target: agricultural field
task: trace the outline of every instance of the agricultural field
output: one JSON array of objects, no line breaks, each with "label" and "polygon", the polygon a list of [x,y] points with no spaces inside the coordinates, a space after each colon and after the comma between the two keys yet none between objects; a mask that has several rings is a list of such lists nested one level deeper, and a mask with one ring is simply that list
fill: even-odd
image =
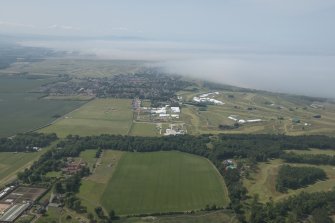
[{"label": "agricultural field", "polygon": [[89,102],[83,106],[76,110],[68,114],[53,124],[39,131],[46,133],[56,133],[60,137],[65,137],[70,134],[75,135],[86,136],[90,135],[111,134],[120,134],[127,135],[131,128],[132,124],[132,114],[131,100],[125,99],[96,99]]},{"label": "agricultural field", "polygon": [[178,215],[147,217],[141,217],[127,218],[115,221],[117,223],[202,223],[206,222],[215,223],[238,223],[238,221],[235,216],[233,212],[228,211],[224,210],[225,211],[206,212],[202,213],[202,212],[194,214],[188,215]]},{"label": "agricultural field", "polygon": [[36,160],[46,151],[44,150],[43,150],[39,152],[25,153],[20,153],[4,152],[0,152],[0,187],[8,183],[16,178],[16,174],[20,171],[21,171],[28,167]]},{"label": "agricultural field", "polygon": [[159,130],[157,129],[157,125],[154,123],[144,123],[136,122],[138,123],[133,123],[132,127],[129,133],[129,135],[136,136],[158,136],[159,134]]},{"label": "agricultural field", "polygon": [[37,88],[43,84],[44,84],[55,79],[52,78],[31,79],[29,78],[16,77],[0,76],[0,131],[0,137],[4,137],[11,136],[19,132],[24,132],[33,130],[50,123],[57,119],[57,117],[61,116],[69,112],[83,104],[83,101],[70,100],[45,100],[41,98],[45,96],[38,93],[31,93]]},{"label": "agricultural field", "polygon": [[125,153],[120,160],[113,175],[101,197],[101,202],[104,208],[108,211],[112,209],[119,215],[168,212],[198,210],[203,208],[207,205],[211,205],[215,204],[220,207],[225,207],[229,201],[226,188],[223,180],[221,176],[212,164],[206,159],[196,156],[179,152],[154,152],[150,153]]},{"label": "agricultural field", "polygon": [[89,176],[83,179],[79,194],[77,196],[81,198],[83,205],[88,208],[88,212],[95,213],[94,208],[98,206],[102,206],[101,199],[110,179],[112,176],[120,159],[122,156],[123,152],[117,151],[107,150],[102,152],[101,158],[96,159],[95,154],[97,150],[86,150],[80,154],[80,158],[87,162],[89,166],[93,166],[94,163],[96,167],[91,169],[93,173]]},{"label": "agricultural field", "polygon": [[[308,101],[295,97],[291,97],[277,94],[273,94],[264,92],[260,93],[251,93],[239,92],[221,91],[219,95],[215,95],[215,99],[222,101],[226,104],[222,105],[209,105],[204,109],[191,105],[185,104],[182,108],[182,120],[188,125],[188,132],[192,134],[215,133],[261,133],[298,135],[305,134],[316,134],[335,135],[335,104],[326,102],[320,103],[323,107],[318,108],[314,108],[310,106],[313,102]],[[244,120],[253,119],[261,119],[263,122],[242,124],[239,128],[227,130],[221,130],[218,128],[220,124],[224,125],[233,126],[235,122],[227,117],[234,115]],[[178,92],[179,96],[182,96],[184,101],[191,101],[194,96],[197,96],[205,92],[202,90],[197,93],[191,92]],[[313,116],[319,114],[322,118],[314,118]],[[292,122],[294,119],[299,120],[297,123]]]},{"label": "agricultural field", "polygon": [[324,181],[320,181],[314,184],[310,185],[306,187],[295,190],[290,190],[286,193],[281,193],[275,190],[276,177],[280,166],[284,164],[283,160],[278,159],[265,163],[260,163],[258,166],[258,172],[250,174],[249,178],[244,180],[244,185],[248,190],[250,195],[258,194],[260,201],[266,203],[271,197],[275,202],[291,195],[297,194],[303,191],[306,192],[310,192],[327,191],[333,188],[335,184],[335,166],[321,165],[297,164],[289,164],[292,166],[314,166],[322,169],[326,172],[328,179]]},{"label": "agricultural field", "polygon": [[0,74],[3,73],[29,73],[45,75],[58,75],[60,74],[81,77],[106,77],[121,73],[125,74],[138,72],[142,70],[144,66],[145,61],[119,60],[107,60],[85,59],[47,59],[39,62],[27,63],[14,63],[8,68],[0,70]]}]

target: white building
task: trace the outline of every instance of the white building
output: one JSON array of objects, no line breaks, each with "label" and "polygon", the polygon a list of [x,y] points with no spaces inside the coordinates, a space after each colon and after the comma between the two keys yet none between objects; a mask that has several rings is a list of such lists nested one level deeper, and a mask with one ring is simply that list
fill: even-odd
[{"label": "white building", "polygon": [[178,107],[171,107],[171,111],[174,113],[180,113],[180,108]]}]

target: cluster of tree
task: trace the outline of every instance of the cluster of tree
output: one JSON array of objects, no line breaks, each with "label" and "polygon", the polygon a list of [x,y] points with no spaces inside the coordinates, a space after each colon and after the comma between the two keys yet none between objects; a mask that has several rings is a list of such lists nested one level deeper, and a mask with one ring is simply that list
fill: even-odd
[{"label": "cluster of tree", "polygon": [[218,139],[213,140],[213,144],[216,149],[215,152],[219,159],[226,159],[234,157],[250,158],[252,160],[261,161],[265,161],[271,158],[278,158],[284,154],[284,150],[294,149],[298,149],[303,150],[310,148],[331,149],[335,148],[335,138],[324,136],[297,136],[275,135],[266,135],[258,134],[260,135],[244,134],[221,134],[216,137]]},{"label": "cluster of tree", "polygon": [[160,137],[145,137],[131,136],[111,135],[89,136],[85,137],[81,137],[69,135],[66,139],[58,143],[58,147],[62,148],[67,151],[73,151],[76,157],[81,151],[88,149],[96,149],[96,148],[117,150],[135,152],[133,151],[142,152],[162,151],[176,150],[186,152],[203,156],[208,157],[211,151],[207,147],[207,143],[209,143],[210,139],[208,135],[195,136],[187,135],[174,136]]},{"label": "cluster of tree", "polygon": [[[104,223],[110,223],[114,220],[119,218],[116,215],[114,210],[113,209],[109,211],[108,216],[106,216],[101,206],[95,208],[95,212],[99,219],[100,219],[99,222]],[[91,222],[94,222],[94,216],[92,215],[90,215],[89,218]]]},{"label": "cluster of tree", "polygon": [[314,183],[318,180],[323,180],[327,178],[325,171],[319,168],[313,167],[295,167],[288,165],[282,165],[279,170],[278,175],[276,181],[276,190],[280,192],[284,192],[288,189],[297,189]]},{"label": "cluster of tree", "polygon": [[328,155],[324,154],[314,154],[316,155],[310,154],[299,154],[291,152],[290,153],[286,153],[281,156],[281,158],[290,163],[304,163],[318,165],[335,165],[335,156]]},{"label": "cluster of tree", "polygon": [[99,158],[101,156],[102,150],[103,149],[99,148],[96,153],[95,156],[97,158]]},{"label": "cluster of tree", "polygon": [[82,168],[79,172],[74,175],[67,178],[61,181],[56,182],[54,188],[55,192],[59,194],[64,194],[64,204],[69,208],[81,213],[86,212],[86,208],[81,205],[81,202],[79,198],[74,195],[78,192],[81,184],[81,181],[82,177],[87,176],[90,174],[88,167],[82,167]]},{"label": "cluster of tree", "polygon": [[56,140],[57,139],[57,135],[53,133],[52,134],[34,133],[26,133],[24,134],[19,134],[12,138],[0,138],[0,152],[20,152],[33,151],[33,147],[44,147],[50,145],[50,143]]},{"label": "cluster of tree", "polygon": [[291,196],[285,200],[275,203],[271,200],[265,204],[261,204],[258,200],[258,196],[254,197],[250,205],[249,213],[248,218],[248,222],[257,223],[287,223],[306,222],[307,218],[312,217],[313,222],[318,223],[331,223],[332,221],[329,217],[335,210],[335,189],[327,192],[323,192],[309,193],[303,192],[298,195]]}]

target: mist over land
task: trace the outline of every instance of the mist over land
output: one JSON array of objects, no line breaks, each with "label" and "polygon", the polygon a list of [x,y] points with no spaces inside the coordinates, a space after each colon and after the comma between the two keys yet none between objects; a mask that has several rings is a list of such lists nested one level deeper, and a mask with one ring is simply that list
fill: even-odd
[{"label": "mist over land", "polygon": [[93,55],[95,59],[124,60],[133,60],[150,61],[148,65],[161,67],[167,72],[174,73],[211,81],[243,87],[278,92],[335,98],[335,92],[333,88],[335,81],[335,55],[330,51],[317,50],[295,47],[296,48],[280,47],[270,47],[253,44],[226,44],[188,42],[140,40],[92,40],[66,41],[54,40],[38,41],[21,41],[20,44],[27,46],[47,47],[57,50],[76,51],[83,55]]}]

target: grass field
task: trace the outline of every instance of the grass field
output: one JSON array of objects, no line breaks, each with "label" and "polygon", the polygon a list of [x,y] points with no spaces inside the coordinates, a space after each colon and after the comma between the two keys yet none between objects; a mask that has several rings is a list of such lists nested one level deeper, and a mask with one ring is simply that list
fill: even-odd
[{"label": "grass field", "polygon": [[248,190],[250,195],[258,194],[261,202],[265,202],[269,201],[270,197],[275,201],[277,201],[286,197],[292,195],[299,193],[303,191],[308,192],[327,191],[333,188],[335,184],[335,167],[333,166],[320,165],[316,166],[315,165],[297,164],[289,164],[295,166],[313,166],[321,168],[326,172],[328,179],[324,181],[320,181],[312,185],[307,186],[307,187],[295,190],[288,190],[288,193],[281,193],[276,191],[275,186],[276,179],[278,172],[279,167],[283,164],[282,160],[276,159],[278,160],[273,160],[267,163],[259,163],[259,170],[255,173],[251,174],[251,179],[244,180],[244,185]]},{"label": "grass field", "polygon": [[107,210],[114,209],[118,215],[164,212],[198,210],[208,205],[215,204],[222,207],[228,204],[227,190],[221,176],[209,161],[201,157],[179,152],[154,152],[152,153],[125,153],[121,159],[101,198],[101,202]]},{"label": "grass field", "polygon": [[41,85],[50,81],[54,78],[36,79],[30,79],[19,77],[0,77],[0,132],[0,137],[12,136],[17,133],[32,130],[45,125],[54,121],[56,116],[63,115],[71,111],[84,103],[83,101],[55,100],[44,100],[40,98],[45,95],[37,93],[29,93]]},{"label": "grass field", "polygon": [[138,217],[122,219],[115,222],[117,223],[238,223],[238,220],[236,220],[234,213],[229,211],[217,211],[213,212],[208,212],[185,215],[174,215],[168,216],[146,217]]},{"label": "grass field", "polygon": [[125,99],[96,99],[89,102],[83,106],[76,110],[68,114],[64,117],[52,125],[40,130],[41,132],[50,133],[54,132],[60,137],[64,137],[70,134],[75,135],[86,136],[90,135],[111,134],[121,134],[126,135],[130,131],[132,124],[132,115],[131,100]]},{"label": "grass field", "polygon": [[[182,110],[182,120],[188,125],[188,132],[193,134],[212,133],[261,133],[298,135],[305,134],[318,134],[335,135],[335,105],[330,103],[324,103],[318,102],[318,104],[322,104],[325,108],[313,108],[309,106],[313,103],[297,98],[263,92],[264,93],[249,93],[239,92],[221,91],[215,98],[226,104],[217,106],[213,105],[209,105],[206,111],[200,111],[197,107],[190,105],[185,105]],[[231,115],[237,115],[241,119],[263,119],[262,123],[251,123],[245,124],[234,130],[219,130],[218,124],[232,125],[236,122],[227,118]],[[191,101],[194,96],[204,93],[204,90],[197,93],[191,92],[179,92],[178,94],[183,97],[186,101]],[[301,123],[292,123],[292,118],[299,118]],[[320,114],[322,117],[320,120],[312,117],[316,114]]]},{"label": "grass field", "polygon": [[131,130],[130,129],[129,135],[136,136],[159,136],[159,133],[157,129],[156,124],[152,123],[133,123]]},{"label": "grass field", "polygon": [[8,183],[16,178],[16,174],[20,171],[21,171],[28,167],[36,160],[46,151],[44,149],[43,151],[31,153],[20,153],[4,152],[0,152],[0,187]]},{"label": "grass field", "polygon": [[90,165],[96,164],[96,168],[93,170],[93,174],[83,179],[78,196],[81,198],[83,205],[87,207],[89,212],[94,213],[94,208],[98,206],[102,206],[101,202],[101,198],[114,172],[118,162],[121,157],[123,153],[119,151],[110,151],[112,150],[103,151],[102,157],[98,159],[94,158],[96,150],[88,150],[81,153],[80,157],[84,160]]},{"label": "grass field", "polygon": [[313,149],[305,150],[286,150],[286,152],[293,152],[297,154],[313,154],[311,155],[321,154],[335,156],[335,150],[325,150],[317,149],[311,148]]}]

